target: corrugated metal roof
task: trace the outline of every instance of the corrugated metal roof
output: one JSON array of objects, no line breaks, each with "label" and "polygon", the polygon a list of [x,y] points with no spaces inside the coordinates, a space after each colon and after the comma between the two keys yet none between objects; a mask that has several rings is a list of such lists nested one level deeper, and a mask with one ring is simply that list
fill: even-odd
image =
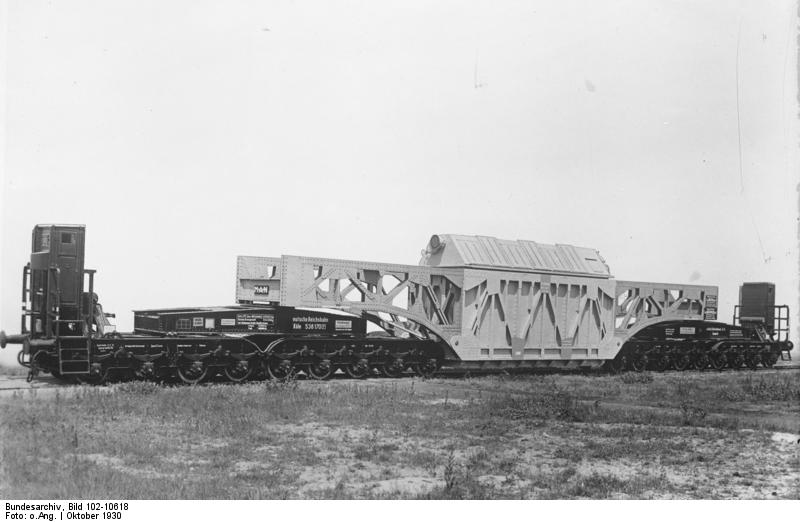
[{"label": "corrugated metal roof", "polygon": [[601,277],[611,277],[609,268],[597,250],[589,248],[563,244],[548,245],[526,240],[508,240],[485,236],[472,236],[449,234],[436,236],[439,241],[431,239],[420,264],[430,266],[453,267],[469,266],[499,269],[508,269],[521,271],[571,273]]}]

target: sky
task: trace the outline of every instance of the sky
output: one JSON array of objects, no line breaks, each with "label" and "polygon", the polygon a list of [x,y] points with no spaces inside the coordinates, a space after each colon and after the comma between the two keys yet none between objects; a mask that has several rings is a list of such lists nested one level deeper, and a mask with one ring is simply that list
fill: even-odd
[{"label": "sky", "polygon": [[[59,2],[10,0],[0,3],[2,82],[0,277],[0,328],[18,333],[21,269],[30,256],[30,233],[35,223],[85,223],[87,267],[99,270],[94,283],[106,311],[117,313],[118,330],[132,330],[132,309],[234,303],[236,256],[289,254],[415,264],[430,235],[455,232],[598,248],[617,279],[718,285],[721,319],[730,320],[742,281],[776,282],[778,302],[792,305],[792,325],[798,321],[798,155],[797,6],[791,1],[621,1],[463,2],[177,1]],[[12,364],[16,350],[0,351],[0,363]]]}]

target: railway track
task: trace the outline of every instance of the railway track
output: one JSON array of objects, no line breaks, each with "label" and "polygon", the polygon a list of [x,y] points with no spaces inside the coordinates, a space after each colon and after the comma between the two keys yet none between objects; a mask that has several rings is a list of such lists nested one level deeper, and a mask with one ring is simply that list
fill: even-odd
[{"label": "railway track", "polygon": [[[18,376],[0,375],[0,397],[8,396],[14,392],[35,390],[40,393],[60,389],[80,389],[82,385],[78,383],[64,381],[49,375],[41,375],[34,381],[28,382],[26,377],[22,375]],[[768,375],[777,372],[800,371],[800,361],[783,361],[768,369],[761,368],[756,371],[741,369],[705,370],[704,373],[723,374],[739,373],[743,374]],[[482,372],[471,372],[441,371],[432,378],[440,378],[448,382],[444,386],[455,385],[466,376],[478,378],[511,373],[506,371]],[[413,375],[394,377],[377,376],[367,381],[350,379],[346,374],[336,374],[328,382],[343,382],[373,383],[379,385],[395,382],[402,382]],[[232,384],[227,380],[220,378],[199,385],[209,385]],[[615,377],[616,375],[609,372],[595,372],[589,375],[593,378],[600,377]],[[516,374],[532,376],[551,374],[553,372],[526,372]],[[320,382],[299,374],[296,379],[299,382]],[[652,372],[666,375],[684,373],[673,370],[668,370],[663,372]],[[114,386],[105,386],[101,385],[94,388],[111,390]],[[690,372],[694,374],[699,372]]]}]

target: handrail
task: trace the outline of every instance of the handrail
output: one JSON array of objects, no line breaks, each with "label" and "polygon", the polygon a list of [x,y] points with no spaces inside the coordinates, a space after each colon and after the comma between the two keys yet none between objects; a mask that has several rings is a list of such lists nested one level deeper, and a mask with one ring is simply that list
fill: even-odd
[{"label": "handrail", "polygon": [[[27,314],[25,312],[27,309],[28,299],[30,292],[29,285],[30,267],[30,263],[28,263],[23,267],[22,288],[22,307],[23,313],[21,316],[21,334],[29,333],[26,323],[26,318]],[[32,330],[33,325],[31,325]]]},{"label": "handrail", "polygon": [[[79,305],[81,309],[81,316],[83,320],[83,331],[85,336],[91,333],[91,325],[94,319],[95,304],[94,299],[93,281],[96,270],[92,269],[84,269],[84,275],[89,274],[89,283],[88,294],[90,301],[89,306],[84,309],[84,305],[86,304],[83,299],[80,300]],[[83,290],[83,278],[81,281]]]},{"label": "handrail", "polygon": [[[61,307],[60,304],[61,293],[60,280],[60,269],[54,266],[48,267],[48,297],[53,296],[55,301],[55,306],[51,307],[56,310],[55,316],[56,320],[60,318]],[[50,318],[50,310],[48,310],[47,325],[47,329],[48,333],[52,333],[54,337],[59,338],[59,330],[58,325],[53,331],[53,322]],[[49,278],[52,273],[53,275],[55,291],[51,287]]]}]

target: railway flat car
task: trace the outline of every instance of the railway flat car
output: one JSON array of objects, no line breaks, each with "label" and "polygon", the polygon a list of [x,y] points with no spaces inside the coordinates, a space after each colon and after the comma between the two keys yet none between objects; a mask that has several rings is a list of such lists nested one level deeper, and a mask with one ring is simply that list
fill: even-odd
[{"label": "railway flat car", "polygon": [[732,326],[717,320],[717,287],[616,280],[597,249],[464,235],[434,235],[429,239],[417,266],[298,256],[263,257],[241,256],[237,259],[236,304],[231,306],[139,310],[134,313],[134,333],[115,332],[94,291],[94,270],[84,269],[85,226],[79,225],[38,225],[33,229],[31,261],[23,269],[21,333],[13,336],[0,331],[0,348],[11,342],[22,345],[18,361],[30,369],[30,379],[42,370],[62,378],[98,383],[108,379],[175,379],[194,384],[217,374],[235,382],[261,378],[285,378],[299,372],[313,379],[326,379],[338,372],[357,379],[376,374],[398,376],[410,371],[426,377],[443,368],[459,371],[528,368],[642,370],[729,368],[769,366],[790,353],[788,307],[774,305],[774,284],[743,284]]}]

